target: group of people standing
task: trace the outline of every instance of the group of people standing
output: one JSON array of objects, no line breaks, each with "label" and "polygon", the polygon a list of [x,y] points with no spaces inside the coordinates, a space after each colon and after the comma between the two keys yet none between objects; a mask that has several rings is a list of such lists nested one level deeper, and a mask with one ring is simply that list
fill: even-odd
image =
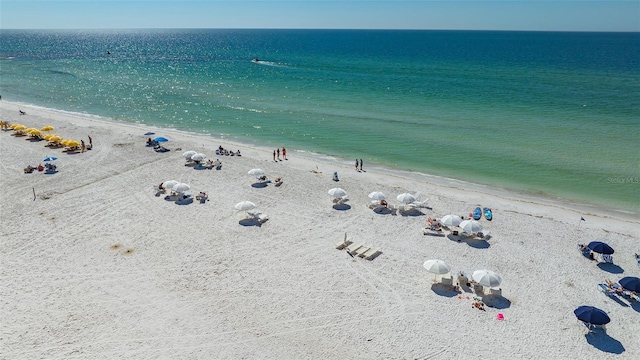
[{"label": "group of people standing", "polygon": [[357,171],[363,171],[363,160],[361,159],[356,159],[355,162],[355,167]]},{"label": "group of people standing", "polygon": [[[282,159],[287,160],[286,149],[283,147],[281,151],[280,148],[279,148],[273,151],[273,160],[276,161],[282,161]],[[282,158],[281,160],[280,156],[282,152]]]}]

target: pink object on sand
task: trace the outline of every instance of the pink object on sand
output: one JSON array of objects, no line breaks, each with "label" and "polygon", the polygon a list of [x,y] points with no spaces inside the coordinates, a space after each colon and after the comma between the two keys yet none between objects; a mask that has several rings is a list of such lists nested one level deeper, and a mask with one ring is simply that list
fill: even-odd
[{"label": "pink object on sand", "polygon": [[497,320],[504,320],[504,315],[502,313],[498,313],[496,317],[497,317]]}]

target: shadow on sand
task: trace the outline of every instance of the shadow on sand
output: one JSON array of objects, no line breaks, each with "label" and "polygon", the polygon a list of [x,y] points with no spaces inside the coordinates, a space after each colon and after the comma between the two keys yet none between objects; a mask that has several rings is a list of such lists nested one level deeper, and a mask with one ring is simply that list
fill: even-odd
[{"label": "shadow on sand", "polygon": [[471,247],[478,249],[485,249],[490,247],[491,245],[486,241],[482,239],[465,239],[466,243]]},{"label": "shadow on sand", "polygon": [[624,272],[624,269],[617,265],[612,263],[607,263],[601,262],[596,265],[602,270],[613,274],[620,274]]},{"label": "shadow on sand", "polygon": [[252,226],[261,227],[262,223],[258,220],[257,219],[247,218],[248,219],[243,219],[239,221],[239,224],[243,226]]},{"label": "shadow on sand", "polygon": [[454,297],[460,294],[459,292],[455,291],[450,287],[449,286],[445,286],[439,283],[433,283],[431,287],[432,291],[438,295],[446,297]]},{"label": "shadow on sand", "polygon": [[350,205],[345,203],[346,204],[335,204],[333,205],[333,209],[337,210],[344,211],[351,209],[351,207]]},{"label": "shadow on sand", "polygon": [[511,305],[511,301],[506,298],[502,296],[492,296],[491,295],[483,297],[483,302],[489,307],[497,309],[505,309],[510,307]]},{"label": "shadow on sand", "polygon": [[599,328],[592,329],[589,333],[585,334],[585,338],[588,343],[603,352],[617,354],[622,354],[625,350],[625,349],[621,342],[613,338],[607,334],[605,329],[598,327]]},{"label": "shadow on sand", "polygon": [[266,182],[257,182],[250,185],[254,188],[263,188],[267,187],[268,183]]},{"label": "shadow on sand", "polygon": [[403,211],[398,211],[398,213],[402,216],[411,216],[415,217],[417,216],[421,216],[425,215],[424,213],[417,209],[411,209]]}]

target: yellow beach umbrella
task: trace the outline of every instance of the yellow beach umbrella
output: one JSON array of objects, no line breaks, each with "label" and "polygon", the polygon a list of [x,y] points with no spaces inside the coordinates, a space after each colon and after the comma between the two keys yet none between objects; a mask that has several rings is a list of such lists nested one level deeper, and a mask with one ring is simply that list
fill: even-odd
[{"label": "yellow beach umbrella", "polygon": [[55,143],[56,142],[60,142],[62,139],[63,138],[58,135],[50,134],[53,136],[51,136],[46,140],[48,140]]},{"label": "yellow beach umbrella", "polygon": [[13,124],[12,127],[13,130],[18,131],[23,131],[28,128],[24,125],[20,124]]},{"label": "yellow beach umbrella", "polygon": [[27,131],[30,135],[35,136],[40,135],[43,133],[40,130],[36,129],[31,129]]},{"label": "yellow beach umbrella", "polygon": [[38,129],[34,128],[28,128],[24,130],[27,133],[31,133],[33,131],[39,131]]},{"label": "yellow beach umbrella", "polygon": [[43,127],[42,126],[41,131],[53,131],[54,129],[54,127],[50,125],[48,125]]},{"label": "yellow beach umbrella", "polygon": [[43,139],[48,140],[50,140],[51,137],[55,135],[53,134],[45,134],[43,137]]},{"label": "yellow beach umbrella", "polygon": [[65,146],[70,147],[76,147],[80,146],[80,143],[78,141],[69,139],[66,144],[64,144]]},{"label": "yellow beach umbrella", "polygon": [[18,123],[14,123],[9,126],[10,128],[15,130],[15,127],[21,126],[25,126],[23,125]]}]

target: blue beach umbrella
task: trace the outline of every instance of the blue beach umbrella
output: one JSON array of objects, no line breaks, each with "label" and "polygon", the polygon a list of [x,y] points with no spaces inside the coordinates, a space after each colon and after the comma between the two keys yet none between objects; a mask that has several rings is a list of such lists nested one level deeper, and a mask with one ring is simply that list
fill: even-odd
[{"label": "blue beach umbrella", "polygon": [[47,162],[52,161],[58,160],[57,159],[57,157],[46,157],[43,161]]},{"label": "blue beach umbrella", "polygon": [[147,136],[154,135],[156,134],[153,132],[148,132],[143,135]]},{"label": "blue beach umbrella", "polygon": [[638,292],[640,292],[640,278],[636,277],[625,277],[621,279],[618,282],[623,288],[629,291]]},{"label": "blue beach umbrella", "polygon": [[611,319],[609,317],[603,310],[596,308],[592,306],[581,306],[574,310],[574,313],[578,319],[586,323],[597,325],[604,325],[610,322]]},{"label": "blue beach umbrella", "polygon": [[592,241],[594,242],[590,242],[587,246],[591,251],[602,254],[612,254],[614,253],[614,249],[609,246],[608,244],[602,242],[596,241]]},{"label": "blue beach umbrella", "polygon": [[165,142],[169,141],[169,140],[163,137],[157,137],[153,139],[154,141],[159,142]]}]

